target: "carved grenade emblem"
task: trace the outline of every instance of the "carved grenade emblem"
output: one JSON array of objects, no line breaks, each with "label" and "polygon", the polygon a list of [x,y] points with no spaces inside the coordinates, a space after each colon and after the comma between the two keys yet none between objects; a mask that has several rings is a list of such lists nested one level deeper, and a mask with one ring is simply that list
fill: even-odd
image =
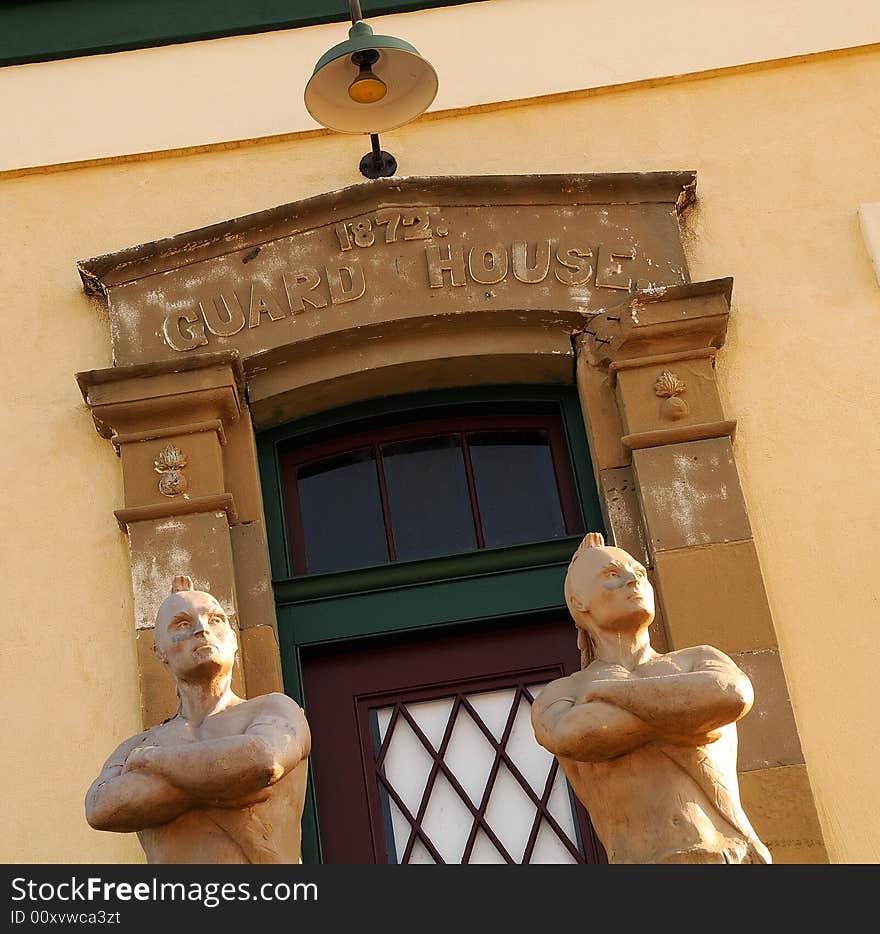
[{"label": "carved grenade emblem", "polygon": [[675,373],[665,369],[656,379],[654,389],[657,396],[663,398],[660,408],[661,417],[671,421],[677,421],[689,415],[689,407],[686,401],[678,397],[687,389],[685,384]]},{"label": "carved grenade emblem", "polygon": [[160,452],[154,463],[155,469],[160,475],[158,486],[160,493],[166,496],[173,496],[181,494],[186,491],[188,484],[182,470],[187,466],[186,455],[173,445],[169,445]]}]

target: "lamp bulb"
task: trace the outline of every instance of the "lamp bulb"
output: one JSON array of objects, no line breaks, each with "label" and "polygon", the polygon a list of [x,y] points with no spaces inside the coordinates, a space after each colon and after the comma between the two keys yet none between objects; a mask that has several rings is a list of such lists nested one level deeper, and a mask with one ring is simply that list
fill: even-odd
[{"label": "lamp bulb", "polygon": [[361,66],[360,72],[350,85],[348,89],[349,97],[355,102],[361,104],[368,104],[377,102],[384,98],[387,92],[387,88],[384,82],[373,74],[369,66]]}]

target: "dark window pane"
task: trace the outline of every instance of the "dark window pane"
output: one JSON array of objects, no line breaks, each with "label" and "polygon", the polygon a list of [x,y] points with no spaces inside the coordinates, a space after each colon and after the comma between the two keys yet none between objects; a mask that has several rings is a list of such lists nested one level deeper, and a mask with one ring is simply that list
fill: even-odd
[{"label": "dark window pane", "polygon": [[386,444],[381,448],[388,493],[392,526],[398,559],[405,560],[468,551],[477,547],[461,443],[459,436],[447,436]]},{"label": "dark window pane", "polygon": [[550,539],[566,535],[547,431],[496,431],[470,434],[468,438],[484,540],[487,547]]},{"label": "dark window pane", "polygon": [[298,483],[307,568],[310,573],[381,564],[389,559],[375,460],[371,447],[331,457],[301,467],[298,473]]}]

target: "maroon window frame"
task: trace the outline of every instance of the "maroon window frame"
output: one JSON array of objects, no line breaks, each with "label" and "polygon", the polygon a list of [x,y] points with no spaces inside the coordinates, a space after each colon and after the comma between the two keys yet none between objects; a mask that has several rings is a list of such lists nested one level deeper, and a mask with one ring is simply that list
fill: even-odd
[{"label": "maroon window frame", "polygon": [[[517,415],[479,415],[436,418],[354,433],[284,452],[280,459],[283,500],[286,521],[291,573],[296,576],[308,574],[298,484],[298,472],[303,466],[332,456],[367,448],[372,448],[375,461],[390,562],[395,563],[397,558],[381,452],[382,445],[394,442],[418,440],[439,436],[460,435],[478,550],[485,547],[467,435],[475,433],[510,430],[546,432],[548,439],[566,534],[575,535],[583,531],[583,521],[572,474],[567,444],[561,418],[555,413]],[[351,571],[359,569],[353,567],[338,570]]]},{"label": "maroon window frame", "polygon": [[[377,708],[504,687],[523,689],[530,683],[567,676],[580,669],[575,630],[569,618],[554,618],[543,621],[512,621],[470,631],[416,636],[404,641],[371,640],[306,650],[303,655],[304,706],[316,740],[311,754],[325,863],[359,864],[387,863],[387,824],[379,790],[383,750],[377,755],[369,713]],[[579,862],[603,863],[608,860],[583,806],[575,798],[571,799],[584,853],[573,857]],[[542,796],[529,795],[538,810],[527,844],[527,854],[533,850],[541,817],[547,816],[547,801],[558,766],[555,762]],[[499,754],[492,773],[493,778],[502,760],[509,770],[517,768],[503,754],[512,720],[500,743],[490,740]],[[471,810],[475,825],[482,828],[489,797]],[[442,747],[429,777],[431,783],[442,769]],[[409,815],[419,829],[423,813]],[[416,838],[426,841],[417,828],[411,842]],[[442,862],[435,850],[427,846],[433,857]],[[459,696],[453,710],[463,703]]]}]

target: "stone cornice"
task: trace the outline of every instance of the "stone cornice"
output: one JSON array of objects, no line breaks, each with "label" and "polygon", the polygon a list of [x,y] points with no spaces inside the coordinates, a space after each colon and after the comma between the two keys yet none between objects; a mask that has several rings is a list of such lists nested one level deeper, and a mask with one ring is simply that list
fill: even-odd
[{"label": "stone cornice", "polygon": [[166,424],[170,412],[174,412],[170,422],[192,429],[192,423],[203,425],[216,420],[221,424],[237,420],[241,412],[244,393],[244,375],[237,351],[223,351],[194,357],[85,371],[75,374],[84,400],[90,408],[98,433],[108,439],[135,433],[144,439],[179,433],[180,429],[171,430]]},{"label": "stone cornice", "polygon": [[708,355],[722,346],[726,336],[733,281],[731,277],[709,281],[648,289],[633,293],[623,302],[595,315],[587,326],[575,338],[577,348],[587,354],[591,364],[610,368],[614,372],[637,360],[644,362],[648,358],[655,358]]},{"label": "stone cornice", "polygon": [[647,203],[670,203],[680,213],[695,200],[696,172],[675,172],[583,174],[578,175],[430,177],[378,179],[134,247],[82,261],[77,264],[87,294],[104,294],[108,288],[295,234],[348,217],[368,205],[378,207],[426,203],[442,206],[465,205],[565,205]]}]

